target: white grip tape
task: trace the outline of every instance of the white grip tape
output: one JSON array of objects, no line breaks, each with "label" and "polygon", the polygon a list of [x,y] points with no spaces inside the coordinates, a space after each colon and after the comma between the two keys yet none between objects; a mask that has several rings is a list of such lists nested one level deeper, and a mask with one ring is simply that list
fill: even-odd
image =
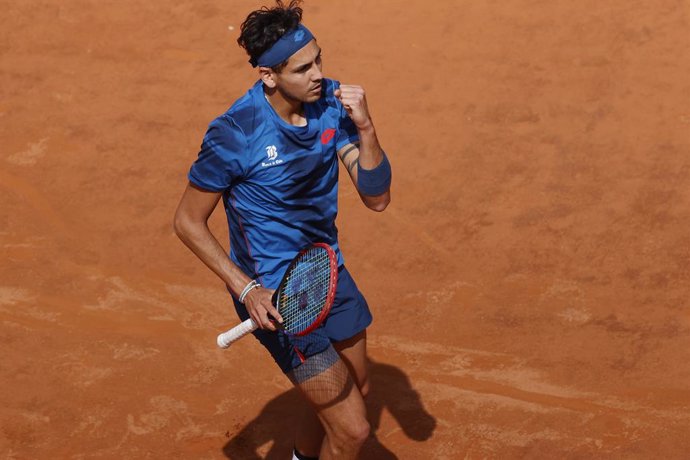
[{"label": "white grip tape", "polygon": [[250,318],[240,324],[217,336],[217,343],[220,348],[228,348],[231,344],[245,336],[258,328],[258,325]]}]

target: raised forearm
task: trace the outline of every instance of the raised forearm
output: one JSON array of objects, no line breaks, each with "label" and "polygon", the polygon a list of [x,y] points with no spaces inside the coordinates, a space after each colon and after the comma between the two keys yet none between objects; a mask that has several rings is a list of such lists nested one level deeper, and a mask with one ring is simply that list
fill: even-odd
[{"label": "raised forearm", "polygon": [[371,170],[378,166],[381,162],[383,158],[383,153],[378,140],[373,123],[369,123],[365,128],[358,129],[358,133],[360,138],[359,155],[358,161],[360,166],[364,169]]},{"label": "raised forearm", "polygon": [[[367,104],[364,89],[355,85],[342,85],[334,94],[340,100],[357,129],[360,140],[357,159],[352,159],[346,166],[356,185],[362,200],[367,207],[376,211],[383,211],[390,201],[390,189],[391,169],[384,153],[380,146]],[[341,158],[345,161],[346,152],[343,151]]]},{"label": "raised forearm", "polygon": [[363,203],[370,209],[379,212],[384,211],[390,202],[390,165],[379,143],[372,123],[369,128],[359,130],[360,140],[359,165],[356,169],[355,181]]}]

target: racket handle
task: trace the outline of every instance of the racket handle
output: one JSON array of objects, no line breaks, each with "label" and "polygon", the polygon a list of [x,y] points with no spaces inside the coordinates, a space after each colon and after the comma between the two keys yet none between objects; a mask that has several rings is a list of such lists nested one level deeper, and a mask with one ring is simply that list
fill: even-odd
[{"label": "racket handle", "polygon": [[221,348],[228,348],[231,344],[257,329],[258,325],[250,318],[240,324],[217,336],[217,345]]}]

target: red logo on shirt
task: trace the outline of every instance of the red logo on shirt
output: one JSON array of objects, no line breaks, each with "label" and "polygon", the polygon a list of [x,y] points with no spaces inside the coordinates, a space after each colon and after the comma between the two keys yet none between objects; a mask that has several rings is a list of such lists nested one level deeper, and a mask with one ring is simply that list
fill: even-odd
[{"label": "red logo on shirt", "polygon": [[322,144],[324,144],[324,145],[328,143],[332,140],[335,135],[335,129],[330,128],[325,130],[322,134],[321,139]]}]

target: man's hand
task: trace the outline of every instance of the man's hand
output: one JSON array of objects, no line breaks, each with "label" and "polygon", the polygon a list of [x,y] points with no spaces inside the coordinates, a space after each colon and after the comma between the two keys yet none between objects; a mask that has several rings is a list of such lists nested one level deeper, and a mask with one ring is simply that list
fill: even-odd
[{"label": "man's hand", "polygon": [[335,97],[339,99],[345,108],[348,114],[354,123],[358,130],[364,130],[373,126],[368,109],[365,92],[361,86],[353,85],[342,85],[334,91]]},{"label": "man's hand", "polygon": [[244,298],[245,306],[250,316],[260,329],[265,329],[273,331],[278,330],[273,319],[280,323],[284,321],[272,303],[272,297],[273,291],[262,287],[251,290]]}]

